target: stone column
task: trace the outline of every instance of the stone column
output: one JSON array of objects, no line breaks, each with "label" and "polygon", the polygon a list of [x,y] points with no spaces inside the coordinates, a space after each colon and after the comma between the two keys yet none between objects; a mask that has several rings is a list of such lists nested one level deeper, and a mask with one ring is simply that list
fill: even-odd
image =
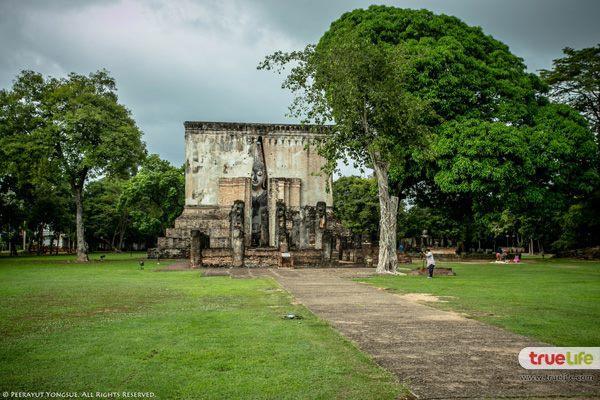
[{"label": "stone column", "polygon": [[276,204],[276,225],[277,231],[276,233],[277,245],[281,253],[282,252],[289,252],[289,247],[287,231],[286,211],[286,207],[284,201],[278,200]]},{"label": "stone column", "polygon": [[363,261],[362,252],[362,235],[360,234],[354,234],[352,237],[352,245],[353,249],[352,256],[352,261],[356,263],[362,262]]},{"label": "stone column", "polygon": [[331,257],[333,262],[337,263],[339,261],[340,257],[340,240],[339,235],[333,235],[333,232],[332,235],[332,252]]},{"label": "stone column", "polygon": [[232,252],[232,263],[234,267],[242,267],[244,264],[244,254],[245,250],[244,235],[244,202],[240,200],[236,200],[233,205],[230,214],[230,240]]},{"label": "stone column", "polygon": [[289,245],[290,249],[299,249],[300,223],[300,211],[294,210],[289,212],[291,220],[290,241]]},{"label": "stone column", "polygon": [[317,221],[316,219],[315,234],[315,249],[322,249],[323,243],[323,233],[326,228],[326,202],[317,202],[316,207],[316,215]]},{"label": "stone column", "polygon": [[308,218],[308,211],[306,207],[301,207],[299,211],[298,230],[298,249],[304,249],[308,248],[309,239],[308,236],[308,226],[309,224],[307,220]]},{"label": "stone column", "polygon": [[201,234],[199,230],[191,230],[190,253],[190,258],[191,268],[198,268],[202,267],[202,263],[201,240]]},{"label": "stone column", "polygon": [[332,252],[333,248],[333,238],[331,232],[328,230],[324,230],[322,236],[322,250],[323,264],[328,265],[331,261]]},{"label": "stone column", "polygon": [[261,229],[260,240],[260,247],[265,247],[269,246],[269,212],[267,207],[263,207],[260,212]]}]

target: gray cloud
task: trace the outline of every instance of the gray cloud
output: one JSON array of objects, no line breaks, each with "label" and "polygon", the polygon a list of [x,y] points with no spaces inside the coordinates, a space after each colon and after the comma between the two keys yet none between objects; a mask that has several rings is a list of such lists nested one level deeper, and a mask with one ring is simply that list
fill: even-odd
[{"label": "gray cloud", "polygon": [[[277,49],[292,50],[318,40],[329,24],[344,12],[370,5],[365,1],[272,0],[186,1],[63,1],[7,1],[0,3],[0,44],[3,56],[0,60],[0,86],[8,87],[20,70],[30,69],[59,77],[71,71],[86,73],[102,68],[108,69],[117,80],[120,100],[130,108],[143,131],[150,151],[156,152],[178,165],[183,161],[183,120],[211,120],[265,122],[291,122],[284,117],[291,96],[280,88],[281,76],[256,70],[256,65],[267,54]],[[485,32],[508,44],[513,52],[524,59],[530,70],[550,67],[553,59],[561,56],[561,49],[566,46],[578,48],[596,44],[600,37],[600,2],[579,0],[497,0],[406,0],[383,2],[401,7],[426,8],[435,12],[455,15],[470,24],[482,26]]]}]

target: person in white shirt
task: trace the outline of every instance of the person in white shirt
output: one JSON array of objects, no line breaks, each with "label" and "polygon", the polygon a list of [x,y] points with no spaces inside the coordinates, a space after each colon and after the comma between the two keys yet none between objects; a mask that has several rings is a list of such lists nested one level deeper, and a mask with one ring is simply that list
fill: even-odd
[{"label": "person in white shirt", "polygon": [[433,276],[433,271],[435,267],[435,260],[433,254],[429,248],[424,252],[426,258],[426,262],[428,270],[428,274],[429,274],[428,278],[432,278]]}]

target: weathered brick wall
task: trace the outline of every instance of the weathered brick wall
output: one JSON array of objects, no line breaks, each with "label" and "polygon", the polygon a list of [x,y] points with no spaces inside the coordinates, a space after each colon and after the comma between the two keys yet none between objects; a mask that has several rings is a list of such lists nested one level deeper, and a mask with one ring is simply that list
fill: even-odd
[{"label": "weathered brick wall", "polygon": [[[275,209],[278,200],[283,200],[287,211],[286,228],[289,248],[294,252],[292,259],[300,265],[323,265],[335,262],[340,258],[355,260],[362,258],[349,250],[343,250],[334,245],[327,253],[328,260],[323,260],[322,245],[322,236],[325,232],[331,238],[348,234],[331,214],[332,199],[331,178],[320,173],[325,161],[315,150],[311,143],[326,134],[327,127],[293,125],[202,122],[185,122],[186,151],[186,203],[183,213],[158,241],[158,248],[153,253],[162,257],[189,256],[191,230],[197,230],[208,236],[210,249],[205,249],[203,256],[207,265],[231,266],[231,246],[229,216],[232,204],[237,200],[244,201],[244,235],[246,243],[245,262],[248,266],[275,266],[281,264],[281,253],[276,249],[249,249],[251,234],[251,175],[255,149],[260,137],[268,178],[269,242],[272,247],[277,243]],[[319,201],[327,205],[326,218],[317,221],[314,214]]]},{"label": "weathered brick wall", "polygon": [[326,162],[311,146],[305,148],[309,143],[320,138],[327,128],[323,127],[281,124],[220,123],[216,122],[185,122],[186,151],[186,205],[210,205],[225,204],[219,200],[219,178],[242,178],[251,176],[254,146],[260,136],[262,140],[267,174],[269,178],[296,178],[301,180],[303,188],[296,190],[292,189],[290,193],[298,198],[289,200],[293,202],[299,201],[300,205],[315,204],[319,201],[325,201],[328,206],[332,206],[331,183],[331,177],[321,175],[321,168]]}]

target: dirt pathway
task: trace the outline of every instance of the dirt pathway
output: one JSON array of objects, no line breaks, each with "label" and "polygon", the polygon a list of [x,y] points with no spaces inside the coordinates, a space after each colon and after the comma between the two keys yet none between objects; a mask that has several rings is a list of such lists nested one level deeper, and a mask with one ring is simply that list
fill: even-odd
[{"label": "dirt pathway", "polygon": [[[600,398],[600,371],[529,371],[521,368],[516,357],[523,347],[544,345],[535,340],[469,319],[455,313],[438,310],[405,297],[353,281],[352,277],[369,275],[373,270],[355,269],[281,270],[248,271],[249,276],[271,275],[299,301],[350,339],[362,350],[370,354],[376,362],[396,375],[400,381],[406,383],[419,399],[530,398]],[[592,375],[593,382],[564,381],[566,377],[579,377]],[[563,381],[547,381],[549,376],[561,376]],[[545,379],[535,382],[523,379]],[[588,395],[576,397],[584,392]]]}]

